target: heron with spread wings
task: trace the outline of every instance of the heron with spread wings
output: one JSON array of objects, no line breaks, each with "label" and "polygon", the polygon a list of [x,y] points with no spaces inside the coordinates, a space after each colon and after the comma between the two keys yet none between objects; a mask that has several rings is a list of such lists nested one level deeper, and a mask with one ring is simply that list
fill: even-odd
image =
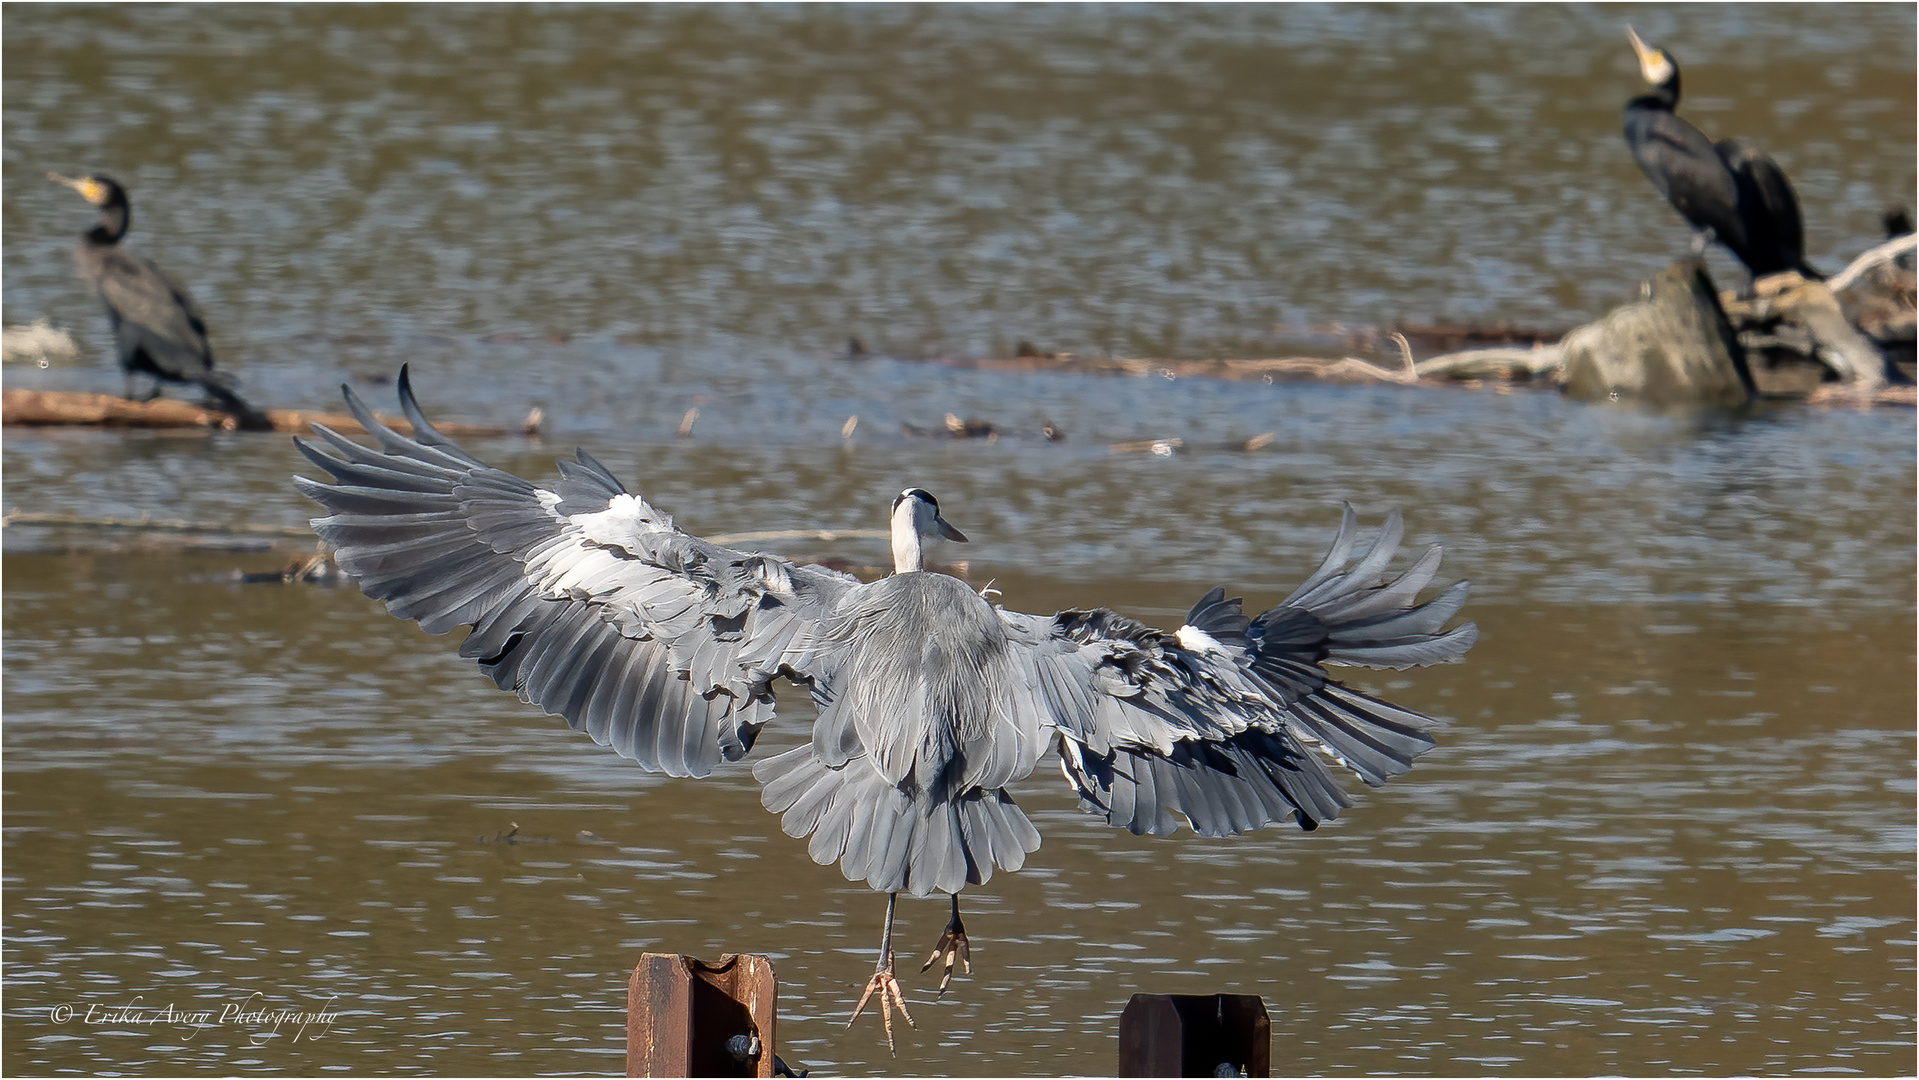
[{"label": "heron with spread wings", "polygon": [[877,998],[890,1049],[894,1006],[911,1022],[895,973],[891,931],[898,895],[950,894],[951,919],[922,971],[942,962],[941,992],[971,958],[957,898],[963,889],[1020,868],[1041,837],[1006,789],[1051,757],[1086,810],[1136,834],[1169,835],[1182,819],[1202,836],[1233,835],[1290,819],[1309,831],[1351,804],[1316,748],[1372,786],[1403,773],[1432,745],[1430,718],[1339,684],[1324,663],[1400,669],[1461,659],[1478,634],[1471,622],[1446,629],[1467,595],[1464,581],[1415,604],[1441,561],[1435,545],[1394,578],[1385,573],[1404,532],[1396,513],[1362,549],[1350,506],[1321,566],[1283,602],[1251,619],[1218,587],[1204,595],[1170,634],[1102,608],[1031,616],[996,606],[961,580],[924,569],[927,543],[965,540],[928,491],[908,487],[892,501],[893,574],[870,583],[832,570],[720,546],[682,531],[583,450],[559,464],[559,478],[540,486],[481,463],[437,431],[420,411],[403,368],[397,388],[410,436],[380,423],[348,387],[346,405],[379,445],[370,449],[316,424],[319,445],[294,441],[334,482],[295,479],[328,513],[312,523],[365,593],[432,634],[472,627],[459,649],[497,683],[649,770],[696,778],[747,756],[774,713],[778,685],[805,687],[817,711],[810,741],[755,765],[764,804],[819,862],[888,895],[879,957],[847,1024]]}]

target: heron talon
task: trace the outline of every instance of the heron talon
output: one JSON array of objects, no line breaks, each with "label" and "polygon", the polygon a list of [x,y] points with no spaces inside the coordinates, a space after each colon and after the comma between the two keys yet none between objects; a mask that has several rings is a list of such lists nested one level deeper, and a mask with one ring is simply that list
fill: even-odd
[{"label": "heron talon", "polygon": [[937,961],[944,965],[938,988],[939,994],[943,995],[949,985],[956,966],[962,975],[970,975],[970,943],[956,909],[953,916],[928,959],[920,970],[926,973]]},{"label": "heron talon", "polygon": [[875,972],[865,985],[854,1010],[844,1027],[849,1030],[876,994],[882,1018],[889,1054],[896,1055],[891,1019],[893,1008],[897,1007],[910,1028],[916,1026],[907,1008],[893,968],[893,955],[888,951]]}]

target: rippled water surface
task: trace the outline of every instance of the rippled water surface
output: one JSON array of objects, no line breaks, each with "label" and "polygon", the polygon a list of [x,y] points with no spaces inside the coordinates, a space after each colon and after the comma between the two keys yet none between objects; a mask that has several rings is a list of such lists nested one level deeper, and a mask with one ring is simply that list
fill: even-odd
[{"label": "rippled water surface", "polygon": [[[904,978],[917,1026],[889,1059],[874,1024],[840,1030],[876,946],[885,902],[781,835],[744,766],[698,782],[646,775],[493,688],[453,651],[351,591],[232,583],[310,549],[284,437],[7,429],[0,454],[9,513],[189,521],[182,533],[10,523],[4,538],[4,1066],[9,1073],[620,1073],[626,974],[641,951],[770,953],[781,983],[780,1053],[825,1075],[1110,1073],[1118,1013],[1133,992],[1258,992],[1272,1011],[1274,1071],[1299,1074],[1913,1073],[1914,1055],[1914,415],[1775,407],[1747,417],[1657,417],[1515,393],[962,371],[914,359],[1043,349],[1169,357],[1341,352],[1346,326],[1447,317],[1566,327],[1599,315],[1685,247],[1685,232],[1623,151],[1617,109],[1638,88],[1622,23],[1674,51],[1686,71],[1684,111],[1712,133],[1753,136],[1788,168],[1806,206],[1809,256],[1831,269],[1876,241],[1880,211],[1914,189],[1914,19],[1911,7],[435,7],[8,7],[0,120],[5,321],[47,317],[79,338],[86,360],[5,371],[6,385],[118,390],[103,323],[65,253],[89,214],[43,171],[112,171],[133,191],[135,244],[187,281],[207,309],[222,361],[265,404],[325,408],[343,379],[384,407],[401,361],[436,415],[512,427],[538,403],[549,435],[472,439],[480,456],[533,477],[580,442],[695,533],[835,529],[837,539],[770,541],[783,554],[881,564],[884,501],[908,482],[930,487],[974,544],[941,552],[1020,611],[1104,603],[1166,627],[1215,582],[1269,603],[1310,570],[1349,499],[1369,526],[1402,507],[1411,545],[1446,544],[1445,578],[1470,578],[1481,641],[1460,667],[1348,674],[1353,684],[1448,719],[1439,751],[1318,833],[1143,840],[1086,817],[1046,769],[1015,790],[1046,839],[1025,868],[966,894],[975,969],[940,999],[917,971]],[[100,1011],[331,1010],[303,1031],[256,1018],[139,1025]],[[946,919],[941,902],[901,903],[902,967],[915,968]],[[997,442],[912,438],[949,412],[998,424]],[[1174,437],[1183,454],[1114,453],[1109,443]],[[808,707],[794,701],[770,749],[804,738]]]}]

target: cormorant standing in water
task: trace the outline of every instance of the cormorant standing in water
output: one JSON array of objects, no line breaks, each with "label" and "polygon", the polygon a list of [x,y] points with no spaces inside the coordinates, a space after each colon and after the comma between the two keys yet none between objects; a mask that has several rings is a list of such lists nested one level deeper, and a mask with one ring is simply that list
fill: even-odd
[{"label": "cormorant standing in water", "polygon": [[158,380],[200,385],[219,408],[233,415],[241,428],[270,429],[268,420],[234,393],[229,375],[215,371],[203,316],[184,289],[153,262],[120,246],[130,226],[130,206],[124,189],[113,179],[98,174],[76,179],[49,172],[48,178],[72,188],[100,211],[96,225],[82,236],[74,251],[78,272],[104,303],[112,327],[118,359],[127,377],[127,398],[133,399],[134,373],[143,371],[157,380],[151,392],[140,400],[150,400],[161,392]]},{"label": "cormorant standing in water", "polygon": [[1680,93],[1680,71],[1668,52],[1649,47],[1629,28],[1629,39],[1652,92],[1629,100],[1624,111],[1624,136],[1636,161],[1669,202],[1703,235],[1703,242],[1720,241],[1746,265],[1755,278],[1790,269],[1817,281],[1825,276],[1805,263],[1802,221],[1795,193],[1784,174],[1772,160],[1744,139],[1732,138],[1715,143],[1674,112]]}]

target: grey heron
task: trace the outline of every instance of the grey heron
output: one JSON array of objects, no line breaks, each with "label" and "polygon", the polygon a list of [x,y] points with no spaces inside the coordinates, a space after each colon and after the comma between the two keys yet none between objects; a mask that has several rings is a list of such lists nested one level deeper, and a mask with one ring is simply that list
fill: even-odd
[{"label": "grey heron", "polygon": [[1202,836],[1233,835],[1290,818],[1309,831],[1352,804],[1312,744],[1374,786],[1402,773],[1432,744],[1431,718],[1346,687],[1327,676],[1323,662],[1400,669],[1460,659],[1477,637],[1471,622],[1445,630],[1467,595],[1462,581],[1415,605],[1441,560],[1435,545],[1395,578],[1384,574],[1404,531],[1396,512],[1356,556],[1356,518],[1349,505],[1323,563],[1282,603],[1251,619],[1218,587],[1205,594],[1170,635],[1105,608],[1032,616],[996,606],[959,579],[923,568],[927,543],[965,540],[926,490],[910,487],[894,499],[890,520],[895,573],[870,583],[830,570],[721,546],[684,532],[583,450],[558,463],[559,479],[539,486],[479,462],[436,430],[422,414],[403,367],[396,389],[411,436],[382,425],[347,386],[346,405],[379,445],[371,449],[316,424],[318,443],[294,442],[333,482],[294,481],[328,512],[312,524],[366,594],[433,634],[471,626],[460,650],[496,682],[647,769],[693,778],[746,756],[773,715],[776,682],[805,686],[818,712],[808,742],[756,764],[764,804],[819,862],[888,895],[879,958],[847,1025],[877,996],[890,1050],[893,1006],[911,1023],[895,973],[891,929],[898,895],[950,894],[951,918],[923,972],[941,960],[941,992],[970,956],[957,895],[1000,870],[1018,871],[1041,838],[1006,789],[1051,756],[1086,810],[1136,834],[1168,835],[1184,820]]},{"label": "grey heron", "polygon": [[71,188],[100,211],[95,226],[83,234],[74,250],[77,272],[104,304],[113,332],[118,359],[127,380],[127,397],[133,398],[133,375],[143,372],[157,380],[146,401],[158,395],[160,381],[198,384],[221,409],[232,415],[241,428],[266,429],[272,425],[233,391],[230,376],[215,370],[203,314],[184,288],[151,260],[130,251],[120,244],[130,227],[130,203],[122,186],[104,174],[72,178],[49,172],[48,179]]},{"label": "grey heron", "polygon": [[1745,139],[1731,138],[1714,143],[1696,127],[1675,114],[1681,88],[1679,68],[1668,52],[1648,46],[1628,27],[1629,41],[1652,92],[1629,100],[1624,111],[1624,135],[1635,161],[1667,200],[1707,240],[1718,239],[1745,264],[1754,277],[1792,269],[1811,279],[1824,277],[1804,261],[1803,227],[1797,197],[1788,179],[1775,162]]}]

